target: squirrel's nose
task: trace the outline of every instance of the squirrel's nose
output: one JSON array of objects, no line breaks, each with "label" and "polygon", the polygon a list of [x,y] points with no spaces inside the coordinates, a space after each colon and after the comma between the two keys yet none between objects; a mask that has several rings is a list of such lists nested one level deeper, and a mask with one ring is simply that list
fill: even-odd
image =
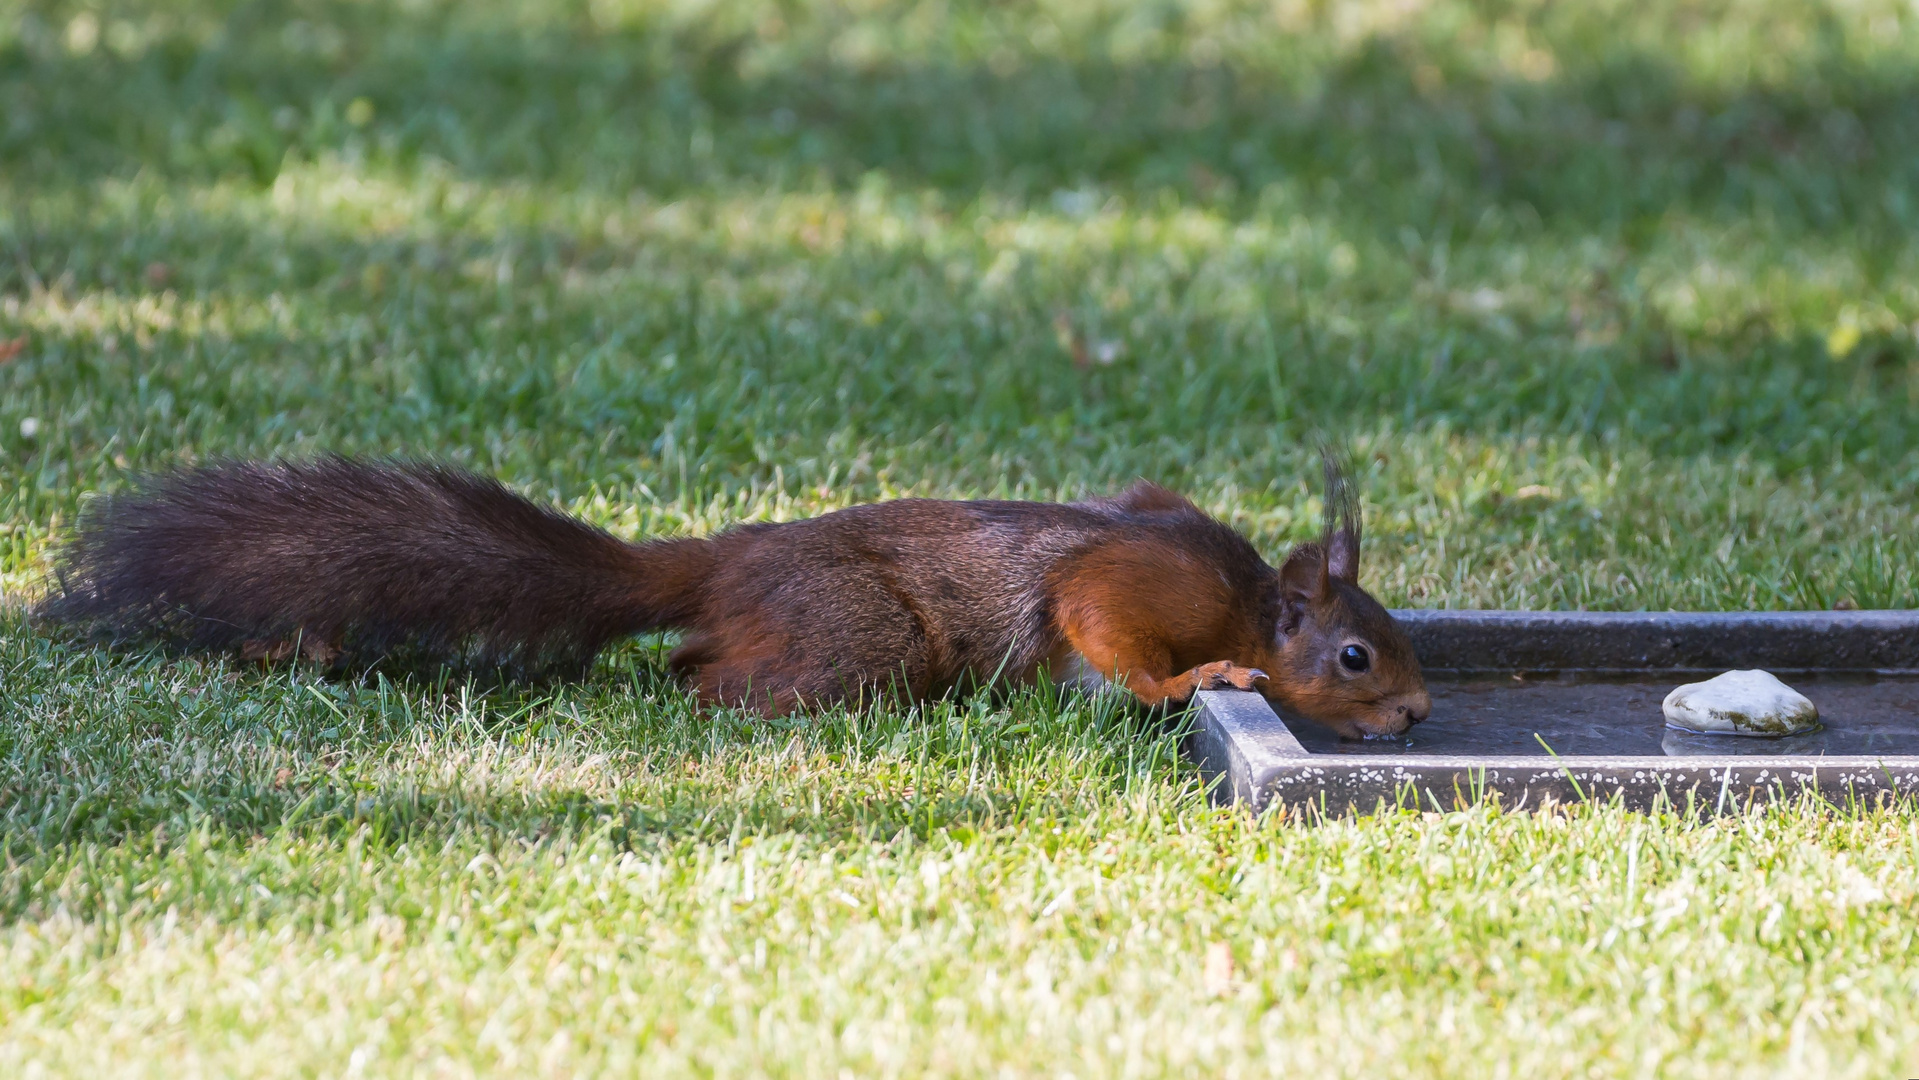
[{"label": "squirrel's nose", "polygon": [[1414,724],[1420,723],[1429,717],[1431,709],[1431,699],[1427,693],[1421,692],[1416,696],[1408,698],[1405,702],[1399,705],[1398,711],[1406,716],[1409,723]]}]

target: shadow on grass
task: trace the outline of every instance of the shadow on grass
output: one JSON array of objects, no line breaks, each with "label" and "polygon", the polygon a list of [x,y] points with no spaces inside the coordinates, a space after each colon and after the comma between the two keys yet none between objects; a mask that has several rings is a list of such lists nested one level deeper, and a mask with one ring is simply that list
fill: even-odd
[{"label": "shadow on grass", "polygon": [[[403,165],[437,159],[472,178],[541,180],[618,193],[641,186],[664,197],[730,185],[852,185],[872,170],[963,198],[994,192],[1026,197],[1091,184],[1144,196],[1163,189],[1230,206],[1279,183],[1326,205],[1351,206],[1390,238],[1409,226],[1436,243],[1462,240],[1489,206],[1517,209],[1571,230],[1605,230],[1639,243],[1671,212],[1765,216],[1788,232],[1853,228],[1875,274],[1890,273],[1919,203],[1886,195],[1919,183],[1919,73],[1885,62],[1869,65],[1823,29],[1793,59],[1793,76],[1718,90],[1663,55],[1593,28],[1561,45],[1561,70],[1529,81],[1505,72],[1471,49],[1470,36],[1380,32],[1347,41],[1324,26],[1272,37],[1268,50],[1217,64],[1174,58],[1176,43],[1129,60],[1103,35],[1062,53],[1013,42],[997,54],[952,40],[847,55],[845,33],[909,34],[908,22],[787,12],[798,23],[771,38],[725,7],[698,21],[606,30],[577,15],[279,0],[182,6],[177,26],[120,52],[103,46],[76,57],[52,10],[0,49],[0,95],[12,104],[0,151],[26,185],[140,171],[185,178],[240,176],[269,184],[289,155],[336,154]],[[957,6],[953,23],[1026,30],[1021,14]],[[1166,40],[1182,41],[1177,11]]]},{"label": "shadow on grass", "polygon": [[302,669],[247,673],[220,662],[111,651],[15,637],[0,663],[0,851],[15,859],[56,848],[208,833],[231,839],[356,836],[376,845],[443,841],[466,833],[506,844],[598,836],[619,847],[711,841],[744,834],[803,833],[833,844],[963,828],[981,831],[1039,817],[1071,819],[1144,787],[1159,791],[1191,781],[1178,752],[1185,720],[1137,709],[1113,698],[1063,697],[1048,688],[946,700],[911,709],[883,705],[773,721],[697,707],[668,676],[656,651],[636,645],[615,649],[586,681],[535,686],[447,673],[318,680]]},{"label": "shadow on grass", "polygon": [[46,792],[29,807],[21,799],[0,810],[0,850],[15,855],[71,844],[115,844],[163,830],[174,837],[203,830],[241,838],[278,834],[337,839],[361,833],[374,846],[437,841],[466,832],[501,842],[533,843],[563,837],[601,836],[618,848],[722,840],[730,836],[800,833],[828,842],[884,840],[905,831],[922,839],[960,825],[979,832],[1033,818],[1072,818],[1079,812],[1068,800],[1033,799],[1007,787],[922,795],[909,789],[850,794],[833,790],[813,804],[803,792],[723,793],[724,781],[670,785],[654,798],[608,799],[577,791],[480,795],[408,784],[380,787],[325,783],[279,785],[237,780],[139,793],[120,790]]},{"label": "shadow on grass", "polygon": [[[151,258],[193,259],[199,276],[178,286],[188,301],[286,311],[282,324],[157,329],[143,349],[102,350],[95,333],[44,336],[24,358],[0,370],[0,387],[43,395],[50,411],[90,417],[59,432],[67,458],[82,460],[105,441],[232,450],[283,445],[286,431],[329,432],[350,416],[358,436],[328,438],[324,449],[421,448],[414,431],[464,446],[504,429],[528,447],[595,445],[608,462],[660,453],[664,431],[702,457],[695,474],[769,476],[768,439],[792,446],[787,458],[819,457],[827,445],[943,439],[947,457],[1051,425],[1082,432],[1172,433],[1167,418],[1205,411],[1208,424],[1178,426],[1179,461],[1278,437],[1275,409],[1296,429],[1350,427],[1353,417],[1395,417],[1402,429],[1611,432],[1660,445],[1666,455],[1757,445],[1787,470],[1866,451],[1896,461],[1919,443],[1908,417],[1917,354],[1910,335],[1871,331],[1836,365],[1820,332],[1774,330],[1761,320],[1676,330],[1653,304],[1602,279],[1493,323],[1439,295],[1383,300],[1328,282],[1310,307],[1278,295],[1259,318],[1197,304],[1169,316],[1133,319],[1124,361],[1082,371],[1057,346],[1058,313],[1092,307],[1105,268],[1145,256],[1129,249],[1105,253],[1087,265],[1027,266],[1018,288],[987,296],[971,281],[948,281],[935,251],[846,248],[767,255],[758,273],[805,267],[806,286],[734,290],[723,303],[701,298],[731,257],[696,238],[650,237],[644,243],[658,271],[619,264],[631,254],[580,250],[573,236],[533,229],[511,241],[455,228],[435,237],[373,237],[309,223],[271,234],[222,215],[172,207],[159,228],[131,213],[33,225],[13,240],[80,288],[130,288],[127,304],[148,293],[140,268]],[[498,256],[504,242],[530,253],[511,290],[475,285],[465,263]],[[1566,303],[1602,312],[1616,337],[1606,344],[1574,346]],[[856,294],[903,309],[878,324],[836,309],[832,297]],[[565,284],[580,269],[606,273],[610,291],[578,295]],[[0,268],[0,288],[27,289],[19,261]],[[377,292],[362,285],[370,269],[392,269]],[[1377,270],[1387,280],[1413,271],[1404,265]],[[1327,320],[1353,324],[1335,337]]]}]

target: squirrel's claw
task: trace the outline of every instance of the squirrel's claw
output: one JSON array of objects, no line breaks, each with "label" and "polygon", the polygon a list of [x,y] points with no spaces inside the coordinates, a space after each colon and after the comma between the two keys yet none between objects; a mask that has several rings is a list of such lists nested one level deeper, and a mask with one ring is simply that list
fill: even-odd
[{"label": "squirrel's claw", "polygon": [[1227,661],[1220,661],[1194,669],[1196,689],[1207,690],[1235,689],[1242,690],[1252,690],[1257,682],[1266,681],[1269,677],[1259,669],[1239,666]]}]

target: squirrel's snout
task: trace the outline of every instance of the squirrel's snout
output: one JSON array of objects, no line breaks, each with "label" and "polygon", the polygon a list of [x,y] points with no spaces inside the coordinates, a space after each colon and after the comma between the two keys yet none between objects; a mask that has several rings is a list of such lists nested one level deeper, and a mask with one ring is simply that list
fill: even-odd
[{"label": "squirrel's snout", "polygon": [[1430,695],[1423,691],[1408,698],[1399,705],[1397,710],[1406,720],[1408,724],[1418,724],[1430,717],[1431,707]]}]

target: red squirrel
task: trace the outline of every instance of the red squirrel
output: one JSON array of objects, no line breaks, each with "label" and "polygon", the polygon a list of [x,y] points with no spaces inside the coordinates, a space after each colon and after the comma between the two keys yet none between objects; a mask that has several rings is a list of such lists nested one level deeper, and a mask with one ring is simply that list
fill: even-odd
[{"label": "red squirrel", "polygon": [[373,659],[397,648],[530,670],[583,669],[617,637],[670,628],[684,632],[669,664],[703,702],[731,704],[771,715],[847,702],[890,689],[920,700],[976,686],[1093,673],[1119,682],[1147,706],[1188,701],[1197,689],[1245,688],[1351,737],[1398,735],[1428,715],[1431,703],[1409,641],[1385,609],[1357,585],[1361,532],[1356,498],[1328,458],[1326,533],[1271,568],[1245,539],[1174,492],[1143,482],[1116,497],[1072,503],[906,499],[861,505],[790,523],[743,525],[709,538],[630,542],[518,496],[496,481],[435,465],[328,458],[299,463],[225,463],[164,476],[92,506],[58,562],[59,591],[39,605],[43,618],[120,637],[160,637],[196,649],[236,648],[252,658]]}]

